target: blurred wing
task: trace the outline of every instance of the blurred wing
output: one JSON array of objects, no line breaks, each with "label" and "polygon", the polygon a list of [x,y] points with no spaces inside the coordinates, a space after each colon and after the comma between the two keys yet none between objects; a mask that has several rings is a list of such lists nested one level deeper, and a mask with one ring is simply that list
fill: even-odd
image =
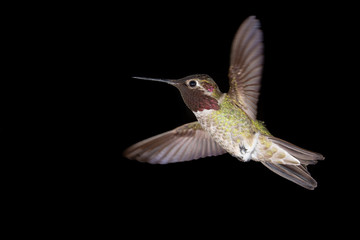
[{"label": "blurred wing", "polygon": [[263,52],[262,33],[260,29],[260,22],[253,16],[249,16],[242,24],[237,32],[233,41],[232,46],[230,61],[229,77],[230,83],[229,95],[239,103],[248,116],[255,120],[256,120],[258,96],[259,96],[260,83],[262,71],[263,59]]},{"label": "blurred wing", "polygon": [[193,122],[181,126],[175,129],[155,136],[137,143],[125,150],[124,156],[129,159],[134,159],[143,162],[147,162],[153,164],[164,164],[192,160],[209,156],[218,156],[227,152],[215,142],[207,132],[203,130],[198,122]]}]

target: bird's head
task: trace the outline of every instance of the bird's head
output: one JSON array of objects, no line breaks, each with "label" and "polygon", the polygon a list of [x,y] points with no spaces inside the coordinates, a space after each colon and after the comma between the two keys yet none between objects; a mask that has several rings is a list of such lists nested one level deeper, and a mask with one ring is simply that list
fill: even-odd
[{"label": "bird's head", "polygon": [[214,80],[210,76],[203,74],[195,74],[197,75],[192,75],[182,78],[174,80],[168,80],[148,78],[138,77],[134,78],[145,80],[149,80],[153,81],[164,82],[174,86],[179,89],[183,99],[188,108],[194,112],[213,109],[218,111],[219,107],[219,100],[222,94]]}]

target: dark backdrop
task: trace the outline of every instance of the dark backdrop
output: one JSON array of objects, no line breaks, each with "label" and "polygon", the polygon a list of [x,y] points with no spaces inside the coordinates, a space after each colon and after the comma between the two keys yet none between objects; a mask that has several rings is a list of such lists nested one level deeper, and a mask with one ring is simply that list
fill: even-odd
[{"label": "dark backdrop", "polygon": [[[341,12],[334,6],[316,6],[305,4],[277,5],[254,2],[253,4],[197,6],[175,3],[157,6],[150,4],[132,4],[124,6],[91,5],[65,6],[65,11],[49,11],[48,17],[39,20],[50,33],[41,42],[50,48],[45,55],[45,72],[54,85],[49,95],[55,94],[56,101],[50,108],[56,110],[53,117],[57,123],[49,127],[56,130],[51,135],[59,136],[55,149],[49,148],[48,159],[56,159],[51,163],[47,162],[45,174],[51,177],[56,176],[55,184],[50,185],[65,212],[70,207],[76,209],[82,217],[98,215],[102,218],[113,217],[118,220],[109,224],[119,224],[120,219],[142,226],[154,221],[154,217],[160,215],[162,219],[160,225],[179,217],[195,222],[206,219],[216,224],[227,218],[237,219],[233,222],[235,228],[247,222],[271,222],[273,217],[280,216],[283,224],[313,225],[326,219],[335,221],[333,215],[347,211],[335,199],[339,197],[352,200],[354,192],[344,188],[351,179],[347,180],[346,164],[341,163],[339,148],[345,139],[339,140],[336,134],[339,130],[335,127],[341,111],[336,104],[339,97],[337,91],[338,41],[344,30],[339,22]],[[243,163],[227,154],[189,162],[164,165],[152,165],[129,160],[122,157],[122,152],[129,146],[141,140],[172,129],[196,119],[185,106],[178,91],[169,85],[132,79],[132,75],[157,78],[180,78],[191,74],[202,73],[211,75],[223,92],[227,91],[230,47],[234,34],[242,22],[250,15],[255,15],[260,20],[264,36],[265,58],[261,92],[257,117],[264,122],[272,134],[306,149],[322,153],[326,159],[314,166],[309,166],[309,170],[318,183],[318,187],[312,192],[278,176],[256,162]],[[53,13],[56,17],[50,24],[44,23]],[[56,56],[56,61],[47,61],[46,56]],[[307,218],[305,223],[299,220],[299,216]]]},{"label": "dark backdrop", "polygon": [[[129,9],[130,15],[120,16],[116,13],[102,13],[101,25],[96,26],[95,38],[100,42],[92,41],[88,54],[92,54],[91,47],[95,47],[96,64],[88,70],[98,73],[89,82],[85,79],[85,88],[90,85],[92,102],[100,113],[95,111],[93,117],[101,121],[94,122],[96,131],[100,131],[100,146],[92,146],[90,151],[102,150],[90,163],[91,174],[87,175],[107,197],[120,199],[132,206],[150,203],[162,209],[163,204],[197,207],[203,206],[204,202],[216,205],[215,209],[223,208],[227,211],[242,212],[242,204],[247,205],[254,201],[258,204],[313,205],[321,209],[326,207],[321,204],[343,189],[338,177],[334,177],[334,173],[339,167],[333,154],[334,145],[328,121],[331,114],[331,94],[328,87],[329,81],[329,49],[331,45],[329,30],[335,27],[336,16],[303,6],[289,6],[286,10],[268,11],[266,6],[233,9],[229,8],[210,11],[205,9],[189,7],[182,11],[174,11],[176,6],[154,11]],[[122,150],[136,142],[171,129],[196,119],[185,106],[177,90],[165,84],[135,80],[131,76],[141,76],[159,78],[180,78],[191,74],[206,73],[213,77],[225,93],[228,88],[227,72],[232,39],[241,22],[250,15],[255,15],[260,19],[264,35],[265,59],[258,115],[259,119],[264,121],[272,134],[302,147],[324,154],[326,160],[314,166],[309,166],[309,170],[318,183],[316,191],[308,191],[276,175],[257,162],[243,163],[227,155],[183,163],[166,165],[151,165],[128,160],[121,156]]]},{"label": "dark backdrop", "polygon": [[176,89],[164,84],[137,80],[130,77],[139,76],[159,78],[180,78],[191,74],[206,73],[213,77],[225,93],[229,87],[227,75],[231,42],[236,31],[243,20],[252,14],[259,18],[264,33],[265,59],[258,115],[259,119],[264,121],[272,134],[307,149],[319,152],[329,158],[327,117],[330,110],[326,85],[328,81],[323,73],[327,71],[328,30],[335,20],[328,15],[323,15],[316,10],[303,12],[280,11],[271,14],[262,8],[253,7],[248,9],[225,12],[188,9],[180,12],[169,10],[131,12],[131,15],[121,18],[116,14],[102,15],[101,24],[95,28],[94,37],[100,41],[90,41],[96,46],[89,46],[89,57],[97,62],[88,70],[96,72],[90,81],[84,79],[85,90],[89,86],[94,107],[101,112],[93,117],[100,120],[95,129],[100,129],[105,138],[107,154],[96,160],[94,164],[110,164],[102,169],[109,172],[115,186],[119,184],[130,190],[142,195],[142,191],[151,191],[162,195],[169,200],[174,197],[187,198],[187,194],[202,192],[206,195],[228,194],[228,198],[237,192],[247,191],[260,193],[287,192],[312,197],[334,187],[329,171],[332,161],[328,160],[308,168],[319,184],[318,189],[314,192],[307,191],[277,176],[257,163],[242,163],[228,155],[184,163],[162,166],[150,165],[127,160],[121,157],[121,153],[125,148],[138,141],[172,129],[182,124],[195,120],[194,116],[186,107]]}]

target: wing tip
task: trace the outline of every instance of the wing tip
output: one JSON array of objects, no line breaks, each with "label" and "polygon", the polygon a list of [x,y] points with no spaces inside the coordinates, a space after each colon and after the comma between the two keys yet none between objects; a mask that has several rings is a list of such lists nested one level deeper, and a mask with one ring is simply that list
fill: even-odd
[{"label": "wing tip", "polygon": [[193,122],[191,123],[185,124],[175,129],[152,137],[139,142],[129,147],[122,152],[122,156],[131,160],[135,160],[152,164],[164,164],[178,162],[188,161],[206,157],[220,155],[226,153],[211,137],[208,133],[203,130],[198,122]]}]

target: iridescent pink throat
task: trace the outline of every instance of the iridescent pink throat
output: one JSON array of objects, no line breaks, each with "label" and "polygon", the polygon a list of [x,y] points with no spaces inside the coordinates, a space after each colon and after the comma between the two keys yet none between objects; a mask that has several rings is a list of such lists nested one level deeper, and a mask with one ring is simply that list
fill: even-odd
[{"label": "iridescent pink throat", "polygon": [[194,110],[192,111],[200,111],[213,109],[214,110],[219,110],[220,108],[220,107],[217,100],[211,97],[207,96],[203,96],[199,101],[194,103],[193,108],[194,106]]},{"label": "iridescent pink throat", "polygon": [[218,102],[215,98],[205,95],[200,91],[192,91],[191,93],[187,92],[188,93],[182,93],[183,98],[185,102],[189,109],[195,112],[200,111],[213,109],[215,110],[219,110],[220,108]]}]

